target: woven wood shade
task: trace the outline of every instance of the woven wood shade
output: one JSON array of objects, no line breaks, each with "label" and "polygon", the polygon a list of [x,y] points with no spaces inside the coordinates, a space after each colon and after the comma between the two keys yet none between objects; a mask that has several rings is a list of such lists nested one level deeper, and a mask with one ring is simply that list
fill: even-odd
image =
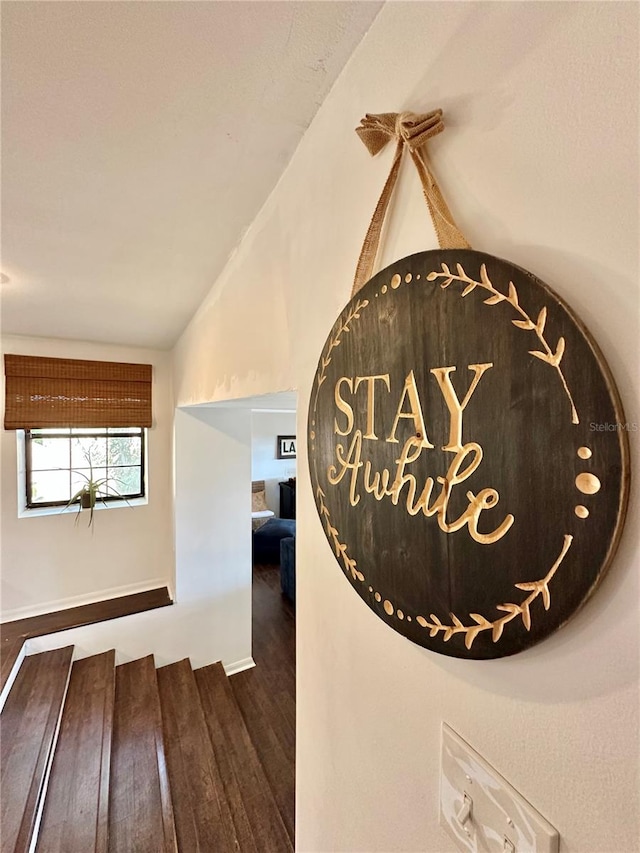
[{"label": "woven wood shade", "polygon": [[150,427],[152,423],[152,365],[50,358],[5,354],[6,398],[4,428],[9,429],[27,429],[61,427],[124,427],[129,426]]}]

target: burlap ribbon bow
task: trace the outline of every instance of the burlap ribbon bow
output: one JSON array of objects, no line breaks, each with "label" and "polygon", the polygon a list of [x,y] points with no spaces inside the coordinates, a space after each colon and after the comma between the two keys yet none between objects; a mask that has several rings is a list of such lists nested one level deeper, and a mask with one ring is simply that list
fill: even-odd
[{"label": "burlap ribbon bow", "polygon": [[396,151],[390,172],[375,210],[365,238],[355,274],[352,296],[371,278],[378,250],[382,228],[388,207],[397,179],[404,149],[408,149],[418,172],[439,243],[440,248],[470,248],[468,243],[455,223],[438,185],[424,158],[420,149],[428,140],[442,131],[444,127],[442,110],[438,109],[426,114],[416,114],[409,112],[372,115],[367,114],[356,131],[372,156],[380,152],[392,138],[397,140]]}]

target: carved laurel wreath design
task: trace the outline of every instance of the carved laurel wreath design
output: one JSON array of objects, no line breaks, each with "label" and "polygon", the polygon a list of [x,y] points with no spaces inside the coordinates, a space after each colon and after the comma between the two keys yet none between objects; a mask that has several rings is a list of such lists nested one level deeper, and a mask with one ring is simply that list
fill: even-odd
[{"label": "carved laurel wreath design", "polygon": [[[455,634],[464,634],[465,647],[470,650],[477,636],[483,631],[491,630],[494,644],[502,636],[505,625],[520,616],[527,632],[531,629],[531,604],[541,595],[545,611],[550,609],[551,599],[549,584],[559,568],[573,541],[573,536],[565,534],[560,554],[546,575],[540,580],[515,584],[515,588],[528,592],[528,596],[519,604],[509,602],[496,605],[496,609],[507,614],[491,621],[479,613],[469,613],[472,624],[466,625],[454,614],[450,612],[451,624],[444,623],[434,614],[429,614],[429,619],[418,615],[415,621],[428,631],[431,639],[441,633],[443,641],[448,642]],[[557,370],[571,405],[573,424],[579,423],[577,411],[560,366],[565,346],[564,338],[560,337],[554,351],[549,345],[544,336],[547,313],[546,306],[542,308],[535,323],[520,305],[515,285],[510,280],[508,295],[496,290],[490,280],[484,263],[480,269],[480,282],[468,277],[461,264],[456,264],[456,273],[452,273],[447,264],[441,263],[442,272],[430,272],[425,278],[431,282],[443,277],[441,286],[444,290],[455,281],[466,284],[461,295],[466,296],[479,286],[492,294],[483,302],[492,306],[506,301],[521,315],[521,320],[513,319],[512,324],[526,331],[534,331],[544,350],[528,351],[533,355]],[[320,486],[314,459],[317,507],[338,559],[342,561],[345,571],[360,582],[365,582],[365,575],[357,568],[357,561],[348,555],[348,546],[340,541],[339,530],[332,524],[330,512],[325,502],[326,495]],[[320,388],[325,381],[333,350],[341,344],[343,334],[351,331],[351,323],[360,318],[361,312],[370,302],[364,299],[358,301],[345,317],[338,320],[321,359],[316,375],[317,384],[313,408],[315,416]]]},{"label": "carved laurel wreath design", "polygon": [[442,262],[441,266],[442,272],[431,272],[425,277],[430,281],[435,281],[440,278],[444,279],[440,286],[445,289],[455,281],[466,284],[461,294],[463,298],[473,291],[476,287],[480,287],[492,294],[483,302],[488,305],[495,305],[505,301],[518,312],[522,319],[512,319],[513,325],[526,331],[534,331],[544,350],[530,350],[530,354],[555,368],[559,374],[563,387],[571,405],[572,423],[578,424],[579,420],[573,399],[560,366],[565,348],[565,342],[564,337],[560,337],[553,351],[544,337],[544,332],[547,316],[546,306],[541,309],[535,322],[520,305],[516,288],[512,281],[509,282],[508,294],[504,294],[495,289],[487,273],[485,263],[480,266],[480,281],[476,281],[467,275],[461,264],[456,264],[457,274],[452,273],[448,265]]},{"label": "carved laurel wreath design", "polygon": [[[429,620],[417,615],[416,620],[421,627],[429,629],[431,639],[442,631],[444,642],[448,642],[454,634],[465,634],[465,648],[470,649],[479,633],[491,629],[493,643],[499,640],[507,623],[520,616],[527,631],[531,630],[531,603],[541,595],[545,611],[550,610],[551,598],[549,584],[561,564],[573,541],[573,535],[564,535],[562,550],[547,574],[540,580],[515,584],[516,588],[531,593],[519,604],[509,602],[497,605],[496,609],[507,614],[492,621],[477,613],[469,613],[474,624],[466,625],[453,613],[449,613],[452,624],[444,624],[435,614],[429,614]],[[340,533],[331,521],[330,513],[324,501],[326,496],[319,485],[316,492],[319,512],[324,519],[327,532],[333,543],[336,555],[343,563],[345,570],[362,583],[366,578],[357,568],[357,561],[348,555],[346,544],[340,542]]]},{"label": "carved laurel wreath design", "polygon": [[361,311],[370,304],[368,300],[363,299],[357,301],[356,305],[347,314],[346,318],[340,318],[334,328],[334,332],[328,343],[324,354],[322,355],[316,378],[317,382],[316,394],[314,401],[314,412],[316,411],[317,401],[321,385],[322,385],[326,378],[326,371],[331,362],[331,352],[341,344],[341,336],[351,330],[350,324],[355,320],[359,319],[361,315]]},{"label": "carved laurel wreath design", "polygon": [[491,629],[493,643],[497,642],[501,637],[505,625],[520,615],[527,632],[531,627],[531,619],[530,606],[538,596],[542,594],[544,609],[549,611],[551,600],[549,583],[555,574],[569,549],[573,540],[573,536],[565,534],[561,553],[545,577],[537,581],[514,584],[516,588],[531,592],[521,604],[507,603],[495,606],[497,610],[504,612],[508,614],[491,622],[477,612],[468,614],[475,624],[465,626],[452,612],[450,616],[453,624],[445,625],[433,614],[429,615],[430,622],[419,615],[416,620],[422,627],[429,628],[430,637],[434,637],[442,630],[445,643],[456,633],[465,633],[465,647],[470,649],[477,635],[482,631]]},{"label": "carved laurel wreath design", "polygon": [[345,570],[352,575],[353,578],[364,582],[364,575],[357,568],[357,561],[347,555],[347,545],[340,542],[338,530],[332,525],[329,511],[324,501],[326,495],[319,485],[316,492],[318,503],[318,509],[320,514],[324,519],[328,535],[330,536],[333,543],[336,555],[343,562]]}]

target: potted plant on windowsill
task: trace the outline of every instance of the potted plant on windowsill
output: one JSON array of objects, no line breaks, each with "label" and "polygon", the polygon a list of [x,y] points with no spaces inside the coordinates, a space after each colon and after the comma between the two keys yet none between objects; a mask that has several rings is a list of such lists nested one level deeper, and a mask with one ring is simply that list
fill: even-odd
[{"label": "potted plant on windowsill", "polygon": [[77,502],[78,507],[74,524],[78,523],[82,510],[89,509],[89,516],[88,527],[93,528],[95,507],[98,501],[103,501],[108,497],[118,497],[130,504],[109,482],[109,477],[94,479],[91,452],[84,451],[89,467],[89,475],[77,469],[73,472],[87,480],[65,506],[63,511],[68,509]]}]

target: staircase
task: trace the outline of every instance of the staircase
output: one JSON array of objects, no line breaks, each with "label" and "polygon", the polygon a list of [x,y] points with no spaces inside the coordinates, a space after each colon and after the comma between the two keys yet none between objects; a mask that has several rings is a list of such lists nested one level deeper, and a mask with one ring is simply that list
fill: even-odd
[{"label": "staircase", "polygon": [[116,666],[114,650],[72,662],[73,646],[25,657],[0,715],[0,753],[1,853],[228,853],[277,853],[294,850],[291,803],[284,803],[281,791],[271,785],[277,771],[259,758],[270,756],[263,746],[255,746],[232,684],[219,663],[193,671],[187,659],[156,669],[152,656]]}]

